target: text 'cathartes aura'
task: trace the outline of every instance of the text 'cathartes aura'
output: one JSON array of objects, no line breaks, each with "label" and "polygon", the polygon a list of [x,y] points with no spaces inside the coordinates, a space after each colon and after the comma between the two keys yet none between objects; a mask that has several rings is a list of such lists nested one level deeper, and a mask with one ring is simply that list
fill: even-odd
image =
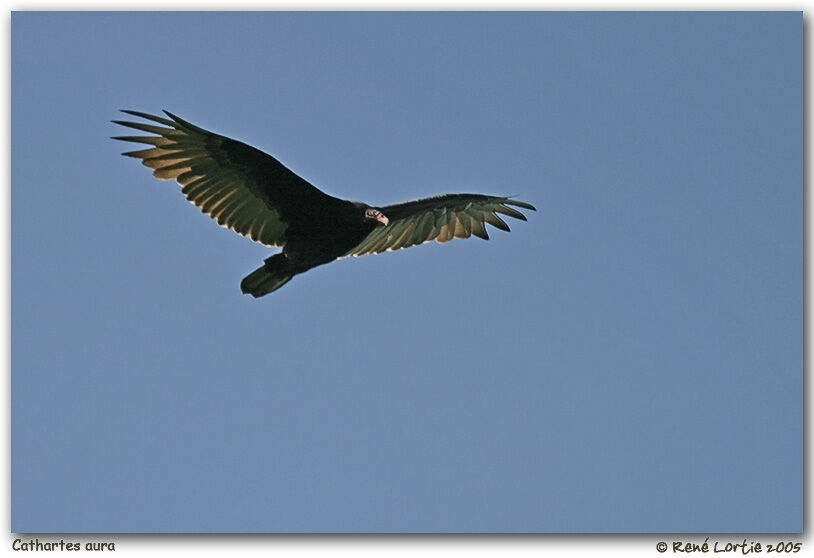
[{"label": "text 'cathartes aura'", "polygon": [[526,220],[523,214],[509,206],[535,210],[532,205],[508,198],[475,194],[447,194],[378,208],[329,196],[292,172],[273,157],[241,142],[199,128],[166,111],[169,119],[126,109],[122,112],[160,124],[114,120],[118,124],[155,135],[149,136],[120,136],[113,139],[150,145],[145,149],[123,153],[127,156],[138,158],[160,179],[176,179],[188,199],[220,224],[265,245],[282,247],[282,251],[266,259],[263,265],[244,278],[240,284],[243,292],[258,298],[278,289],[298,274],[342,257],[377,253],[404,248],[434,240],[441,242],[474,235],[488,240],[485,222],[509,232],[509,227],[496,213]]}]

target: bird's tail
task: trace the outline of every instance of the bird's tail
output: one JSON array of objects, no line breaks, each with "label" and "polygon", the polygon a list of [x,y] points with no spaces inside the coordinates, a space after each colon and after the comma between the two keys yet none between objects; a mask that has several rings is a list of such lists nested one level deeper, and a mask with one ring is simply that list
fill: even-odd
[{"label": "bird's tail", "polygon": [[278,289],[291,280],[295,273],[291,272],[288,266],[288,259],[281,253],[270,257],[265,260],[264,265],[255,270],[243,279],[241,283],[241,289],[244,294],[250,294],[256,298],[266,295]]}]

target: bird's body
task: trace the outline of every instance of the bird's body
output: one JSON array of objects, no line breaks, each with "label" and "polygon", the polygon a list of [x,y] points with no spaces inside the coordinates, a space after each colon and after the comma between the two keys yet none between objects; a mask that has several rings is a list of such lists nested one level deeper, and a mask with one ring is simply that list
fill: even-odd
[{"label": "bird's body", "polygon": [[152,147],[123,154],[141,159],[157,178],[177,180],[187,198],[222,225],[265,245],[282,247],[282,252],[272,256],[241,282],[243,292],[258,297],[280,288],[295,275],[345,256],[355,256],[399,249],[433,240],[445,242],[454,237],[466,238],[473,234],[488,240],[485,222],[508,231],[508,227],[497,213],[525,220],[524,216],[509,205],[535,210],[532,205],[507,198],[474,194],[449,194],[378,208],[333,197],[321,191],[288,169],[273,157],[243,143],[199,128],[167,112],[169,119],[133,111],[122,111],[162,125],[114,120],[118,124],[153,134],[149,136],[120,136],[113,139],[146,144]]}]

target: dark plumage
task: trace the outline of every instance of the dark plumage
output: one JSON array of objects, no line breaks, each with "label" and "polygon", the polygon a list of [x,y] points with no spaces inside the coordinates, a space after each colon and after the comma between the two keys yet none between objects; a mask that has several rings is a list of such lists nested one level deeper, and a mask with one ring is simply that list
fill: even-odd
[{"label": "dark plumage", "polygon": [[138,158],[160,179],[176,179],[188,199],[220,224],[265,245],[283,247],[282,251],[266,259],[264,264],[242,280],[242,292],[259,297],[280,288],[295,275],[342,257],[376,253],[403,248],[434,240],[445,242],[455,237],[466,238],[473,234],[488,240],[485,222],[508,232],[509,228],[497,213],[525,220],[524,215],[510,206],[534,210],[533,205],[508,198],[475,194],[449,194],[378,208],[329,196],[289,170],[272,156],[238,141],[199,128],[166,111],[167,118],[126,110],[128,114],[159,124],[114,120],[115,123],[154,135],[120,136],[113,139],[150,145],[145,149],[123,153],[127,156]]}]

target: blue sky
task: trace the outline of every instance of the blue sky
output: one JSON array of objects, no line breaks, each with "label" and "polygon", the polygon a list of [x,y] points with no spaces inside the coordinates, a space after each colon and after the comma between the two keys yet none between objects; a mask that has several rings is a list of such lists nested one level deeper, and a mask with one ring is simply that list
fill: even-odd
[{"label": "blue sky", "polygon": [[[799,532],[802,528],[802,191],[802,17],[800,13],[708,13],[375,14],[15,13],[12,17],[12,532]],[[146,168],[118,154],[129,147],[111,140],[119,108],[172,111],[196,124],[257,146],[330,194],[381,205],[448,191],[513,195],[538,207],[526,223],[511,220],[512,232],[342,261],[309,272],[259,301],[239,293],[239,281],[272,252],[222,228],[185,201],[174,183],[154,180]]]}]

